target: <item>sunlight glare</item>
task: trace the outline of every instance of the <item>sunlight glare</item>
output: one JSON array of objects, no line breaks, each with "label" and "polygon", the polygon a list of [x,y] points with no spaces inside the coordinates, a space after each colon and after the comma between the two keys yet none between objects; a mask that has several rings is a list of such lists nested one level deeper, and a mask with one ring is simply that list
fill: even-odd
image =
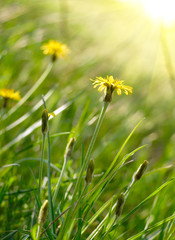
[{"label": "sunlight glare", "polygon": [[170,23],[174,21],[175,21],[175,0],[140,0],[142,1],[147,13],[153,18],[156,20],[162,20],[166,23]]},{"label": "sunlight glare", "polygon": [[144,8],[146,12],[152,19],[156,20],[160,20],[167,24],[169,24],[175,22],[175,0],[119,0],[121,1],[128,2],[137,4]]}]

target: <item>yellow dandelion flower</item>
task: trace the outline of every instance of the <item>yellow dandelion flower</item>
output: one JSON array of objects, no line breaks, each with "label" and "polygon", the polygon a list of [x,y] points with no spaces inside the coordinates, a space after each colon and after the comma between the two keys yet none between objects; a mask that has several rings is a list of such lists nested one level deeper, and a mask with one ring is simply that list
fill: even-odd
[{"label": "yellow dandelion flower", "polygon": [[18,101],[21,99],[20,92],[18,91],[15,92],[14,89],[7,89],[3,88],[1,89],[0,90],[0,96],[1,96],[5,99],[12,99]]},{"label": "yellow dandelion flower", "polygon": [[42,45],[41,49],[45,55],[50,55],[54,58],[51,59],[54,61],[58,58],[63,57],[61,58],[65,58],[66,56],[70,51],[66,44],[63,44],[55,40],[51,40],[47,43]]},{"label": "yellow dandelion flower", "polygon": [[93,81],[93,84],[94,88],[98,87],[98,90],[99,92],[104,91],[105,95],[104,101],[106,102],[110,102],[112,98],[112,94],[115,89],[117,93],[119,95],[121,95],[123,90],[124,94],[129,95],[127,94],[132,94],[133,90],[133,88],[129,86],[124,85],[123,82],[125,81],[117,79],[114,79],[113,76],[107,76],[106,78],[98,77],[97,76],[95,80],[91,79],[89,80]]}]

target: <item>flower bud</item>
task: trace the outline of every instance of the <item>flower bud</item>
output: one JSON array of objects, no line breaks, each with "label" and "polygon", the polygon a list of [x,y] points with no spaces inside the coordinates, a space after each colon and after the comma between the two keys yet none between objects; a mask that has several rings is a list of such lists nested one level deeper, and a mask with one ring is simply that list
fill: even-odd
[{"label": "flower bud", "polygon": [[134,175],[134,180],[136,181],[140,179],[144,173],[147,167],[148,163],[148,162],[146,159],[139,167],[135,174]]},{"label": "flower bud", "polygon": [[91,159],[88,166],[85,179],[87,184],[91,183],[92,181],[94,169],[94,161],[95,160]]},{"label": "flower bud", "polygon": [[104,98],[104,102],[111,102],[112,98],[112,96],[114,89],[112,85],[111,86],[107,86],[106,89],[106,93]]},{"label": "flower bud", "polygon": [[42,133],[45,134],[47,133],[47,129],[48,119],[48,113],[47,109],[45,109],[43,110],[42,119],[42,126],[41,130],[42,128]]},{"label": "flower bud", "polygon": [[45,200],[40,209],[38,219],[38,223],[39,225],[43,225],[45,222],[47,217],[48,207],[48,200]]},{"label": "flower bud", "polygon": [[122,213],[123,208],[125,200],[124,193],[122,192],[119,197],[117,201],[116,209],[115,213],[117,217],[121,215]]},{"label": "flower bud", "polygon": [[75,142],[75,138],[71,138],[67,145],[65,153],[65,157],[67,160],[71,158],[74,146]]}]

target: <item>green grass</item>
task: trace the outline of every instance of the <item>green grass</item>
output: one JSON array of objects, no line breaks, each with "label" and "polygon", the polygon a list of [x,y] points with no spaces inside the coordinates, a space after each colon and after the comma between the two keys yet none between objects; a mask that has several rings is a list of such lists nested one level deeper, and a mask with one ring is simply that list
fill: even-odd
[{"label": "green grass", "polygon": [[[174,44],[175,38],[173,27],[154,22],[145,15],[143,11],[135,5],[114,0],[74,1],[66,0],[40,1],[11,0],[2,2],[0,22],[1,27],[0,50],[0,88],[13,88],[20,91],[22,98],[21,102],[9,101],[7,109],[3,109],[3,98],[0,99],[0,239],[36,239],[38,229],[37,220],[41,206],[45,199],[49,200],[45,224],[40,228],[41,235],[40,239],[74,240],[111,239],[129,240],[142,239],[171,240],[175,239],[174,210],[175,203],[174,196],[174,163],[175,149],[174,120],[175,116],[174,105],[174,75],[175,49]],[[103,109],[103,94],[96,91],[89,80],[98,76],[104,77],[109,74],[125,80],[126,84],[133,87],[133,92],[131,96],[113,94],[112,100],[107,109]],[[66,59],[59,59],[52,64],[49,56],[43,55],[40,46],[51,39],[55,39],[68,45],[71,51]],[[49,118],[49,131],[46,136],[45,146],[42,142],[41,119],[44,108],[42,96],[43,94],[49,114],[54,111],[56,116]],[[149,165],[141,179],[133,184],[133,175],[144,161],[148,159]],[[92,183],[87,184],[85,179],[88,163],[92,157],[95,163]],[[120,217],[115,215],[116,208],[120,194],[124,193],[125,200]],[[77,139],[71,157],[67,159],[65,153],[71,138]],[[40,161],[43,152],[43,170],[41,174]],[[39,191],[39,174],[41,185],[41,191]]]}]

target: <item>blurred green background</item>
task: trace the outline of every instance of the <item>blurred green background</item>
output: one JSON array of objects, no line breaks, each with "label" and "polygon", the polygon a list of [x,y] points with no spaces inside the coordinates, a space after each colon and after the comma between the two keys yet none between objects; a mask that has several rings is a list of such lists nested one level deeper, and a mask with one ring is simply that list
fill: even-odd
[{"label": "blurred green background", "polygon": [[[87,1],[73,0],[47,0],[43,1],[8,0],[1,1],[0,16],[0,88],[13,88],[20,91],[23,97],[35,83],[50,62],[50,57],[44,56],[40,48],[42,44],[51,39],[55,39],[68,45],[71,51],[66,59],[57,60],[52,71],[42,85],[30,98],[27,102],[1,124],[3,129],[28,112],[28,118],[17,126],[1,135],[1,175],[0,186],[6,192],[2,200],[0,210],[1,232],[19,228],[29,229],[32,210],[35,197],[33,192],[22,194],[9,194],[20,190],[33,188],[34,184],[33,173],[36,178],[38,174],[39,163],[35,161],[26,161],[17,166],[10,168],[2,168],[3,165],[14,163],[24,158],[40,158],[41,152],[41,144],[34,144],[42,138],[40,128],[6,148],[7,144],[15,139],[29,127],[41,118],[43,106],[31,113],[31,109],[41,100],[41,95],[53,91],[46,104],[50,113],[64,104],[71,103],[63,112],[50,121],[50,134],[71,131],[73,127],[77,132],[77,140],[72,160],[70,164],[70,171],[77,171],[80,165],[82,143],[86,151],[102,105],[103,95],[92,88],[89,78],[100,76],[112,75],[125,80],[126,84],[132,86],[134,90],[133,95],[129,96],[115,94],[103,122],[93,153],[95,161],[95,173],[105,172],[121,145],[135,125],[145,116],[145,119],[127,145],[121,157],[143,144],[148,144],[148,147],[143,149],[133,156],[137,161],[124,167],[117,175],[96,205],[96,209],[113,194],[122,190],[129,182],[133,173],[142,161],[146,159],[150,162],[147,174],[133,188],[124,208],[124,214],[130,210],[165,181],[174,176],[175,135],[174,80],[173,64],[175,59],[175,29],[174,25],[164,26],[159,22],[155,22],[136,4],[114,0],[91,0]],[[172,184],[159,194],[157,201],[157,208],[152,214],[152,224],[172,214],[174,210],[174,189]],[[124,239],[143,229],[145,225],[145,219],[149,216],[154,198],[129,220],[118,229],[119,233],[126,232]],[[58,167],[62,166],[64,150],[68,139],[68,135],[51,139],[51,160]],[[53,170],[52,177],[59,176]],[[10,101],[9,110],[15,103]],[[0,107],[4,103],[0,98]],[[83,119],[78,126],[81,115]],[[12,211],[8,211],[9,207]]]}]

